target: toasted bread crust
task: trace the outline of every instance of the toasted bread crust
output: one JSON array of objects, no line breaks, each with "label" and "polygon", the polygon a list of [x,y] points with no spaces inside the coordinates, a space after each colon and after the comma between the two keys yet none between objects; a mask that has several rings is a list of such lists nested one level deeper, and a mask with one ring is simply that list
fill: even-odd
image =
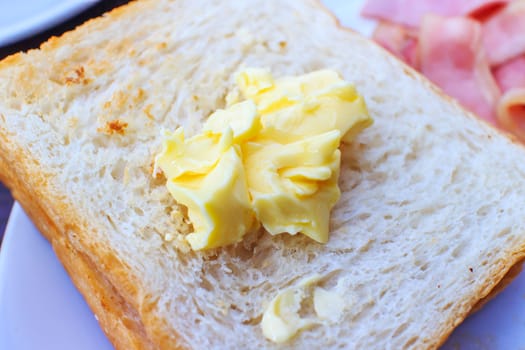
[{"label": "toasted bread crust", "polygon": [[[12,149],[10,152],[0,152],[0,179],[11,190],[14,197],[20,204],[35,225],[51,244],[57,256],[96,316],[102,329],[117,349],[151,349],[155,348],[146,333],[137,312],[109,281],[108,276],[111,270],[111,266],[105,271],[100,270],[93,261],[88,258],[88,254],[97,255],[97,251],[89,252],[88,247],[82,247],[86,250],[82,253],[70,244],[65,230],[53,216],[49,209],[50,202],[43,203],[43,197],[37,195],[28,189],[27,184],[22,183],[21,179],[30,178],[30,174],[21,166],[13,167],[12,164],[23,164],[27,159],[22,153],[15,154]],[[118,276],[122,279],[127,276]],[[59,203],[53,204],[60,207]]]}]

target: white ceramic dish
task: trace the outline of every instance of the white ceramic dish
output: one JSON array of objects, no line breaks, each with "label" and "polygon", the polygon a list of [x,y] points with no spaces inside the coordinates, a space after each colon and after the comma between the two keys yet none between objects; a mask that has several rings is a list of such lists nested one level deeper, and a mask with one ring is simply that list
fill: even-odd
[{"label": "white ceramic dish", "polygon": [[[76,349],[92,349],[107,350],[113,349],[100,329],[92,313],[57,260],[49,244],[37,231],[16,203],[10,218],[0,256],[0,349],[22,350],[45,349],[63,350]],[[453,334],[443,348],[447,350],[458,349],[464,350],[485,349],[525,349],[525,273],[522,273],[513,283],[480,311],[465,321]],[[358,12],[363,0],[348,1],[342,0],[325,0],[326,5],[339,16],[343,24],[368,34],[372,31],[374,24],[359,18]]]},{"label": "white ceramic dish", "polygon": [[16,202],[8,223],[0,253],[0,349],[21,350],[47,349],[62,350],[70,349],[83,350],[97,349],[102,350],[110,350],[112,347],[101,330],[93,314],[78,291],[74,287],[68,275],[58,261],[50,245],[36,229]]},{"label": "white ceramic dish", "polygon": [[37,33],[72,17],[97,2],[99,0],[20,0],[16,1],[8,0],[0,0],[0,47],[14,42]]}]

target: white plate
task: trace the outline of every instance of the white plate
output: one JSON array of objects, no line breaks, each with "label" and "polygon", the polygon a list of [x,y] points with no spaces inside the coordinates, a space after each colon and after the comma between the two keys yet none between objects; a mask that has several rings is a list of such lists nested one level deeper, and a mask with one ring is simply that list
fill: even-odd
[{"label": "white plate", "polygon": [[[99,327],[92,313],[57,260],[49,244],[37,231],[16,203],[7,228],[0,256],[0,349],[22,350],[43,349],[65,350],[74,349],[93,349],[108,350],[112,348]],[[458,349],[466,350],[475,349],[525,349],[525,273],[522,273],[510,286],[482,309],[463,323],[453,334],[442,349]],[[362,0],[349,1],[325,0],[326,5],[339,15],[343,24],[368,34],[373,30],[373,24],[359,18],[358,13]]]},{"label": "white plate", "polygon": [[67,19],[72,17],[97,2],[99,0],[0,0],[0,46],[4,46],[44,30]]},{"label": "white plate", "polygon": [[99,327],[97,321],[82,297],[73,285],[69,277],[57,259],[50,245],[36,229],[16,202],[8,223],[0,253],[0,349],[21,350],[47,349],[62,350],[70,349],[87,350],[95,349],[104,350],[113,348]]}]

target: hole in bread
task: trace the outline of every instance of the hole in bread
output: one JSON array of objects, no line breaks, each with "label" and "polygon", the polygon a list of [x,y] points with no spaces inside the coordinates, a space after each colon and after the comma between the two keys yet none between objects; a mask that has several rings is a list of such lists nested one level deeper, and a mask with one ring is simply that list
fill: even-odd
[{"label": "hole in bread", "polygon": [[511,233],[511,229],[507,227],[507,228],[502,229],[497,235],[497,237],[501,237],[506,236]]},{"label": "hole in bread", "polygon": [[476,214],[479,216],[483,216],[483,217],[487,215],[489,211],[489,206],[487,205],[485,205],[481,207],[476,211]]},{"label": "hole in bread", "polygon": [[135,207],[133,209],[136,215],[141,216],[145,215],[144,214],[144,212],[141,208]]},{"label": "hole in bread", "polygon": [[453,304],[454,303],[450,302],[448,303],[442,307],[442,311],[445,311],[451,308]]},{"label": "hole in bread", "polygon": [[307,255],[307,263],[311,263],[315,258],[318,255],[313,252],[308,252]]},{"label": "hole in bread", "polygon": [[445,246],[441,246],[438,251],[438,254],[436,255],[441,255],[445,253],[447,250],[448,252],[449,246],[447,245],[443,245]]},{"label": "hole in bread", "polygon": [[465,244],[466,243],[462,242],[454,248],[451,255],[453,259],[457,259],[462,253],[464,248],[465,248]]},{"label": "hole in bread", "polygon": [[309,287],[306,292],[300,304],[300,308],[298,313],[301,318],[305,318],[314,317],[315,313],[313,302],[313,287]]},{"label": "hole in bread", "polygon": [[[199,306],[198,302],[196,301],[195,297],[192,296],[191,299],[194,306],[196,310],[199,315],[204,317],[205,313],[203,311]],[[197,324],[199,324],[201,322],[200,318],[197,318],[193,321]]]},{"label": "hole in bread", "polygon": [[415,336],[411,338],[404,344],[403,348],[408,348],[415,344],[419,339],[419,337],[417,336]]},{"label": "hole in bread", "polygon": [[116,230],[117,228],[115,223],[109,215],[105,215],[106,218],[109,224],[111,225],[112,229]]},{"label": "hole in bread", "polygon": [[214,287],[212,283],[205,277],[203,276],[204,272],[203,272],[201,276],[200,282],[199,285],[200,287],[209,292],[213,292],[214,291]]},{"label": "hole in bread", "polygon": [[418,259],[416,259],[414,263],[421,271],[426,271],[428,269],[429,265],[430,264],[426,261]]},{"label": "hole in bread", "polygon": [[362,309],[357,312],[352,318],[351,321],[356,323],[363,319],[364,317],[368,312],[375,304],[375,301],[373,300],[369,300],[365,303],[364,303],[361,305]]},{"label": "hole in bread", "polygon": [[113,179],[119,181],[123,179],[126,163],[124,160],[118,160],[114,165],[110,173]]},{"label": "hole in bread", "polygon": [[254,256],[254,247],[246,247],[242,242],[234,246],[233,252],[233,256],[240,258],[240,260],[245,261],[249,260],[250,259]]},{"label": "hole in bread", "polygon": [[403,324],[396,328],[396,329],[392,335],[393,339],[395,337],[397,337],[403,333],[408,327],[408,325],[407,323],[403,323]]},{"label": "hole in bread", "polygon": [[370,213],[362,213],[358,215],[357,218],[359,220],[364,220],[368,219],[371,215]]},{"label": "hole in bread", "polygon": [[98,175],[101,179],[102,178],[105,176],[106,172],[106,168],[107,167],[103,166],[99,169],[98,174]]},{"label": "hole in bread", "polygon": [[244,325],[248,325],[252,326],[260,324],[260,323],[262,320],[262,315],[259,315],[259,316],[247,319],[242,321],[241,323]]},{"label": "hole in bread", "polygon": [[383,96],[379,95],[376,95],[371,97],[371,100],[379,104],[383,104],[381,103],[385,102],[385,98]]}]

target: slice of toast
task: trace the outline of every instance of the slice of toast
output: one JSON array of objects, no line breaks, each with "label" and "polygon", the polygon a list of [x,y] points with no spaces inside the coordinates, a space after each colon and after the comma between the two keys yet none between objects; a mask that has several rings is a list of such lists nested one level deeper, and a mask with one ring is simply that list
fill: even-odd
[{"label": "slice of toast", "polygon": [[[316,1],[141,1],[129,4],[43,45],[41,49],[11,56],[0,63],[0,179],[6,183],[43,234],[49,239],[60,259],[97,316],[102,327],[117,349],[184,349],[335,348],[437,348],[472,309],[525,254],[525,206],[521,205],[525,195],[525,150],[442,95],[432,84],[366,39],[340,27]],[[190,230],[181,207],[170,197],[162,177],[152,177],[152,163],[161,146],[161,130],[183,126],[189,135],[199,132],[203,121],[215,110],[225,106],[225,97],[234,85],[234,73],[245,67],[265,67],[277,77],[300,74],[323,68],[335,69],[363,95],[375,123],[350,144],[343,147],[340,180],[341,198],[332,213],[330,240],[324,246],[304,237],[284,235],[272,236],[262,231],[250,235],[237,245],[201,252],[189,251],[182,241],[169,239]],[[339,296],[341,313],[340,318],[321,320],[279,347],[264,337],[260,326],[263,310],[278,293],[307,277],[321,275],[318,286]],[[303,302],[303,317],[311,317],[311,300]]]}]

